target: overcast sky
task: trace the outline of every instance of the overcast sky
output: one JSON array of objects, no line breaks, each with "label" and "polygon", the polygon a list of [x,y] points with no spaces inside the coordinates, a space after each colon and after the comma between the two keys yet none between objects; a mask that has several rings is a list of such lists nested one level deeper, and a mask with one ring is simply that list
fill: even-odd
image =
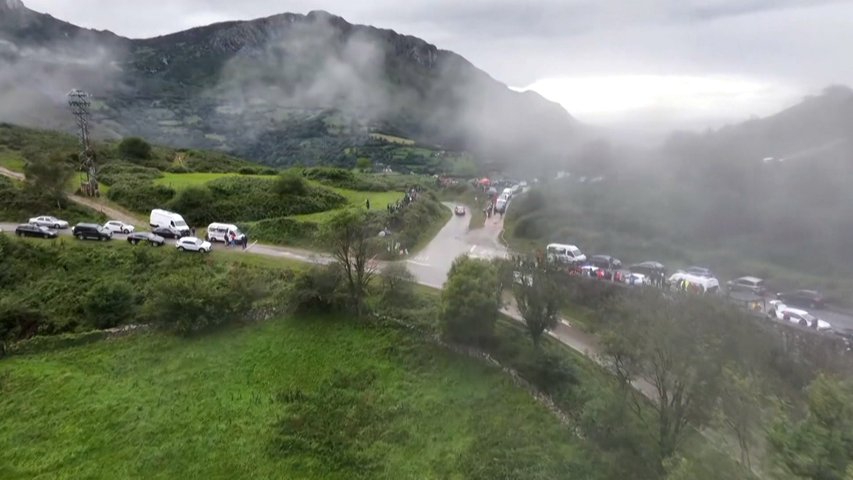
[{"label": "overcast sky", "polygon": [[136,0],[23,0],[28,7],[86,27],[106,29],[128,37],[149,37],[220,21],[255,18],[285,12],[305,13],[321,8],[355,23],[369,24],[420,37],[442,48],[458,52],[499,80],[517,89],[531,88],[560,103],[575,116],[588,123],[623,126],[641,119],[645,126],[700,128],[770,114],[830,84],[853,84],[853,65],[849,52],[853,41],[853,0],[406,0],[362,0],[181,0],[143,2]]}]

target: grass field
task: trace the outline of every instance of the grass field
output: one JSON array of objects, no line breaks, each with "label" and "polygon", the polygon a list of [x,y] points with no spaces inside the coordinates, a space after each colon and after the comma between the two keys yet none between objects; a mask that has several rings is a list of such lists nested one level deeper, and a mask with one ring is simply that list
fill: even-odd
[{"label": "grass field", "polygon": [[350,319],[320,318],[288,318],[190,340],[153,333],[132,336],[49,353],[13,357],[0,363],[0,415],[4,420],[0,436],[0,479],[66,478],[201,478],[210,479],[265,478],[333,479],[378,478],[595,478],[590,458],[581,442],[496,370],[427,345],[397,332],[355,326]]},{"label": "grass field", "polygon": [[25,162],[18,152],[10,151],[4,148],[0,147],[0,166],[15,172],[23,172]]},{"label": "grass field", "polygon": [[190,187],[201,186],[208,182],[225,177],[236,177],[275,178],[275,176],[267,175],[243,175],[236,173],[164,173],[163,177],[156,179],[155,184],[167,186],[179,191]]}]

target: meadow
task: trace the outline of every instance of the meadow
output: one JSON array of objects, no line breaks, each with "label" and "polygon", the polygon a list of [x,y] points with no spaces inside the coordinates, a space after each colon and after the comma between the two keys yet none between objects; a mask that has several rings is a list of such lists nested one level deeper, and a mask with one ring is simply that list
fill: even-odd
[{"label": "meadow", "polygon": [[0,435],[0,477],[5,479],[66,478],[299,478],[304,479],[427,478],[597,478],[583,443],[493,367],[445,351],[395,330],[358,326],[351,317],[291,317],[194,338],[147,333],[47,353],[15,356],[0,362],[0,416],[5,420]]}]

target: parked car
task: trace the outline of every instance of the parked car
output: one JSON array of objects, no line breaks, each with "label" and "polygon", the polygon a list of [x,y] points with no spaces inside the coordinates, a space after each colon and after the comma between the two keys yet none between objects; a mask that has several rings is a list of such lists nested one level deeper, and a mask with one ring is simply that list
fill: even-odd
[{"label": "parked car", "polygon": [[104,228],[105,228],[113,233],[118,233],[127,234],[131,233],[135,231],[135,227],[133,225],[127,224],[123,222],[115,220],[111,220],[104,224]]},{"label": "parked car", "polygon": [[648,276],[641,273],[629,272],[623,277],[622,281],[627,284],[632,286],[649,285],[651,284],[651,280]]},{"label": "parked car", "polygon": [[692,275],[709,278],[713,278],[714,276],[713,272],[707,267],[691,266],[684,270],[685,273]]},{"label": "parked car", "polygon": [[766,295],[766,289],[763,280],[759,278],[750,276],[744,276],[727,282],[727,287],[730,292],[735,292],[739,291],[748,292],[761,296]]},{"label": "parked car", "polygon": [[180,251],[185,251],[207,253],[211,251],[212,247],[211,243],[195,237],[181,237],[176,244],[176,248]]},{"label": "parked car", "polygon": [[665,265],[659,262],[653,261],[647,261],[635,264],[628,267],[628,270],[633,273],[639,273],[651,278],[658,278],[662,280],[665,279],[667,272]]},{"label": "parked car", "polygon": [[465,207],[461,205],[456,205],[454,209],[454,214],[462,216],[466,214],[466,212]]},{"label": "parked car", "polygon": [[104,241],[112,239],[112,232],[100,225],[87,223],[79,223],[72,228],[72,234],[80,240],[89,239]]},{"label": "parked car", "polygon": [[771,316],[775,315],[776,319],[800,325],[800,326],[818,330],[819,331],[827,331],[832,330],[832,326],[827,322],[816,317],[805,310],[793,308],[788,306],[783,303],[777,301],[776,303],[771,302],[771,307],[770,312]]},{"label": "parked car", "polygon": [[566,264],[572,264],[585,262],[588,258],[579,249],[577,246],[564,244],[558,244],[555,243],[547,245],[546,250],[547,259],[551,262]]},{"label": "parked car", "polygon": [[495,204],[495,210],[498,214],[499,213],[505,212],[508,201],[508,197],[502,196],[497,199],[497,200]]},{"label": "parked car", "polygon": [[787,304],[794,305],[805,306],[811,308],[823,308],[825,305],[825,300],[822,294],[813,290],[797,290],[793,291],[777,293],[777,298]]},{"label": "parked car", "polygon": [[28,223],[49,228],[60,229],[64,229],[69,227],[69,223],[64,220],[58,219],[52,216],[38,216],[40,217],[29,218]]},{"label": "parked car", "polygon": [[165,239],[161,236],[148,232],[135,232],[127,235],[127,241],[135,246],[141,242],[147,242],[153,246],[161,246],[165,244]]},{"label": "parked car", "polygon": [[589,263],[603,269],[608,270],[616,270],[622,268],[622,262],[618,259],[614,257],[607,255],[593,255],[590,259]]},{"label": "parked car", "polygon": [[159,227],[157,228],[153,228],[151,233],[164,238],[173,239],[181,238],[183,235],[182,233],[174,231],[173,229],[165,227]]},{"label": "parked car", "polygon": [[700,287],[704,293],[718,293],[720,289],[718,279],[701,275],[692,274],[687,271],[678,271],[669,277],[668,282],[671,288],[678,290],[680,285],[685,281],[690,288],[696,287]]},{"label": "parked car", "polygon": [[26,237],[55,238],[59,235],[55,232],[50,230],[46,227],[33,224],[21,224],[16,227],[15,234],[20,237]]}]

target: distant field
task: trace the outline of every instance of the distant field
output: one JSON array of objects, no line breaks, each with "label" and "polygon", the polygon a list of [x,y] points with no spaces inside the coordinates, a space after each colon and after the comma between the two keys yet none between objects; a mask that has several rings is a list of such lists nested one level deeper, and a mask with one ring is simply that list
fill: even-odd
[{"label": "distant field", "polygon": [[[401,192],[370,192],[349,190],[331,187],[327,187],[344,196],[348,201],[350,205],[355,207],[366,208],[366,199],[370,200],[371,209],[385,209],[389,203],[395,203],[405,195]],[[316,223],[322,223],[332,217],[341,210],[338,209],[310,214],[293,216],[298,220],[318,222]]]},{"label": "distant field", "polygon": [[23,172],[25,162],[18,152],[12,152],[0,147],[0,166],[15,172]]},{"label": "distant field", "polygon": [[401,137],[390,135],[378,133],[371,133],[369,137],[382,140],[392,143],[411,146],[417,143],[413,140]]},{"label": "distant field", "polygon": [[156,184],[168,186],[176,190],[180,190],[195,186],[200,186],[215,179],[226,177],[234,177],[238,176],[242,177],[265,178],[275,178],[275,176],[267,175],[243,175],[236,173],[164,173],[163,177],[154,180]]},{"label": "distant field", "polygon": [[0,479],[148,478],[153,479],[191,478],[226,479],[254,478],[287,479],[559,478],[575,471],[579,478],[597,478],[581,442],[497,370],[415,341],[401,333],[355,326],[349,319],[311,317],[284,319],[187,340],[155,333],[135,335],[54,352],[13,357],[0,362],[0,418]]}]

